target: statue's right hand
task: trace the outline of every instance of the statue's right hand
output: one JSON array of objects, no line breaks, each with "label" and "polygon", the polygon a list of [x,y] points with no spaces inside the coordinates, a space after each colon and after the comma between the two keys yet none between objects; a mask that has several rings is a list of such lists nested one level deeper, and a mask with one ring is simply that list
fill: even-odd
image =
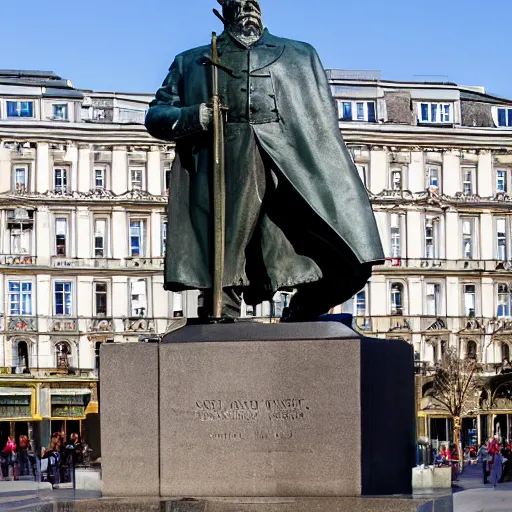
[{"label": "statue's right hand", "polygon": [[200,123],[203,128],[203,129],[207,130],[212,121],[213,113],[213,111],[211,107],[207,106],[207,104],[203,103],[200,106],[199,113]]}]

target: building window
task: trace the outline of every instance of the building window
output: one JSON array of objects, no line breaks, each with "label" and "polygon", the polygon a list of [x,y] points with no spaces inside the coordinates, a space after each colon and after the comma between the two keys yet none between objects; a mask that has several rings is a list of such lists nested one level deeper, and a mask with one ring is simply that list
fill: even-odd
[{"label": "building window", "polygon": [[145,234],[146,230],[145,227],[146,223],[145,220],[138,219],[136,220],[130,220],[130,255],[133,257],[145,257]]},{"label": "building window", "polygon": [[13,168],[14,180],[14,191],[17,193],[24,193],[28,191],[28,165],[17,165]]},{"label": "building window", "polygon": [[392,168],[391,171],[391,189],[394,190],[402,190],[402,169],[400,168]]},{"label": "building window", "polygon": [[400,215],[396,214],[391,214],[391,224],[390,228],[391,232],[391,258],[401,258],[401,238],[400,219]]},{"label": "building window", "polygon": [[176,318],[180,318],[184,316],[183,307],[183,294],[180,292],[173,292],[172,295],[172,299],[173,317]]},{"label": "building window", "polygon": [[473,195],[473,184],[474,170],[473,168],[463,167],[462,170],[462,191],[464,195]]},{"label": "building window", "polygon": [[502,283],[498,283],[497,288],[497,317],[510,317],[510,308],[511,304],[510,289],[508,284]]},{"label": "building window", "polygon": [[130,285],[131,300],[130,301],[131,317],[142,317],[146,316],[147,312],[147,284],[145,279],[138,279],[134,280],[131,280]]},{"label": "building window", "polygon": [[506,224],[506,220],[503,218],[497,218],[496,221],[496,228],[497,250],[497,259],[501,261],[507,261],[507,245]]},{"label": "building window", "polygon": [[95,189],[105,189],[106,187],[106,170],[103,166],[103,168],[95,168],[94,171],[94,185]]},{"label": "building window", "polygon": [[171,179],[171,169],[165,166],[164,171],[165,193],[166,196],[169,196],[170,191]]},{"label": "building window", "polygon": [[437,246],[438,230],[438,226],[439,222],[437,217],[425,217],[425,257],[429,259],[433,259],[438,257]]},{"label": "building window", "polygon": [[467,342],[467,358],[472,360],[476,360],[477,358],[477,345],[475,341],[471,340]]},{"label": "building window", "polygon": [[54,175],[55,191],[64,194],[68,191],[68,173],[66,168],[54,168]]},{"label": "building window", "polygon": [[55,345],[56,357],[56,364],[57,368],[62,369],[68,369],[70,366],[71,353],[71,349],[70,345],[66,342],[60,342]]},{"label": "building window", "polygon": [[365,102],[357,101],[346,101],[338,100],[339,115],[341,120],[348,121],[376,122],[376,107],[374,101]]},{"label": "building window", "polygon": [[419,103],[419,117],[420,123],[446,124],[453,123],[453,105],[449,103]]},{"label": "building window", "polygon": [[134,189],[142,189],[143,187],[143,182],[144,172],[143,168],[131,168],[130,171],[131,188]]},{"label": "building window", "polygon": [[32,210],[28,211],[23,208],[17,208],[14,210],[7,210],[7,229],[9,230],[10,242],[10,254],[32,254],[33,226],[33,217],[34,213]]},{"label": "building window", "polygon": [[107,314],[107,293],[108,287],[106,282],[94,282],[95,302],[95,315],[98,317],[105,317]]},{"label": "building window", "polygon": [[24,315],[32,315],[32,283],[25,281],[9,281],[9,313],[11,316]]},{"label": "building window", "polygon": [[63,218],[56,218],[55,223],[56,256],[67,256],[67,218]]},{"label": "building window", "polygon": [[55,314],[58,315],[68,315],[68,316],[72,314],[72,282],[54,282],[55,304]]},{"label": "building window", "polygon": [[102,258],[106,257],[106,239],[107,219],[95,219],[94,224],[94,254],[96,258]]},{"label": "building window", "polygon": [[427,315],[432,316],[440,316],[440,285],[432,283],[427,283],[426,288],[426,297]]},{"label": "building window", "polygon": [[29,350],[27,342],[23,341],[19,341],[17,344],[17,364],[14,366],[29,368]]},{"label": "building window", "polygon": [[368,171],[368,165],[366,164],[355,164],[360,178],[365,187],[367,187]]},{"label": "building window", "polygon": [[505,360],[510,361],[510,348],[508,343],[502,341],[501,346],[502,360]]},{"label": "building window", "polygon": [[363,290],[356,295],[355,300],[354,316],[359,317],[365,317],[366,315],[366,292],[367,291]]},{"label": "building window", "polygon": [[470,259],[474,258],[474,250],[473,252],[474,244],[474,219],[466,218],[462,220],[462,257],[465,259]]},{"label": "building window", "polygon": [[162,256],[165,256],[166,252],[167,238],[167,229],[168,225],[167,220],[164,216],[162,219],[161,230],[161,252]]},{"label": "building window", "polygon": [[499,108],[497,109],[498,119],[498,126],[501,127],[512,127],[512,108]]},{"label": "building window", "polygon": [[33,101],[7,101],[7,117],[22,117],[29,118],[34,117],[33,112]]},{"label": "building window", "polygon": [[506,193],[508,185],[507,180],[507,170],[501,169],[500,169],[496,171],[496,191]]},{"label": "building window", "polygon": [[464,315],[471,318],[475,316],[476,293],[475,290],[476,288],[474,284],[464,284],[463,287],[464,311]]},{"label": "building window", "polygon": [[391,315],[403,315],[403,284],[399,283],[391,283]]},{"label": "building window", "polygon": [[433,166],[429,166],[427,167],[426,178],[426,188],[440,189],[439,188],[439,184],[440,168],[438,167]]},{"label": "building window", "polygon": [[67,104],[54,104],[53,107],[53,116],[54,120],[67,120],[68,118],[68,109]]}]

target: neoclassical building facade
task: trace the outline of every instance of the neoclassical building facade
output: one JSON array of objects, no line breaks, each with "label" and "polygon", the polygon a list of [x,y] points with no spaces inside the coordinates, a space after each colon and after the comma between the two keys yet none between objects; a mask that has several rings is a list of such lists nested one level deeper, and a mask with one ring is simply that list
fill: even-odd
[{"label": "neoclassical building facade", "polygon": [[[142,125],[152,95],[84,92],[50,71],[0,71],[0,289],[0,440],[32,429],[38,432],[44,445],[53,430],[81,431],[94,449],[98,447],[98,388],[99,348],[102,343],[156,341],[173,317],[196,316],[198,292],[175,294],[162,290],[169,174],[174,155],[173,146],[151,138]],[[385,81],[376,73],[327,70],[339,114],[341,130],[372,202],[387,260],[377,268],[364,290],[332,312],[351,312],[355,327],[368,335],[405,340],[414,346],[417,371],[418,435],[443,441],[450,437],[449,421],[429,400],[432,369],[449,346],[481,363],[481,385],[473,410],[465,422],[465,440],[481,439],[497,430],[510,438],[509,359],[512,339],[512,197],[512,101],[486,94],[484,87],[465,87],[450,83],[409,83]],[[289,301],[289,293],[277,293],[273,302],[242,309],[242,315],[276,320]]]},{"label": "neoclassical building facade", "polygon": [[512,437],[509,414],[512,410],[506,376],[498,390],[491,382],[497,375],[507,374],[512,340],[511,294],[512,290],[511,190],[512,152],[512,101],[486,94],[484,87],[465,87],[450,83],[403,83],[383,81],[380,77],[328,70],[332,91],[339,108],[341,130],[368,191],[374,210],[386,256],[386,264],[376,268],[368,286],[341,309],[353,314],[356,327],[368,335],[406,340],[413,345],[416,360],[418,399],[418,435],[434,440],[449,441],[451,429],[445,413],[435,408],[429,397],[433,368],[448,347],[453,347],[462,358],[472,358],[480,363],[479,388],[471,413],[464,423],[464,441],[475,443],[496,432],[507,438]]},{"label": "neoclassical building facade", "polygon": [[53,431],[82,432],[93,449],[99,454],[98,416],[98,394],[99,346],[104,342],[149,341],[166,331],[169,318],[192,314],[187,308],[190,301],[195,312],[196,294],[174,294],[163,291],[163,266],[169,169],[174,156],[173,148],[150,138],[143,125],[150,95],[102,93],[75,90],[70,82],[52,73],[24,71],[0,71],[0,290],[0,442],[5,442],[7,435],[19,435],[29,430],[45,444]]}]

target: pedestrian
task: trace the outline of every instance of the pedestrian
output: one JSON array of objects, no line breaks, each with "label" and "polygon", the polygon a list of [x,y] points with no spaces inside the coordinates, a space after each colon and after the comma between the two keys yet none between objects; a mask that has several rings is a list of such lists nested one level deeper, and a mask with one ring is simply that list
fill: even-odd
[{"label": "pedestrian", "polygon": [[25,476],[30,474],[28,454],[28,446],[29,444],[27,435],[19,435],[18,452],[18,460],[20,475]]},{"label": "pedestrian", "polygon": [[2,454],[3,458],[2,467],[2,475],[5,480],[9,480],[9,467],[13,467],[13,474],[14,480],[18,480],[17,461],[17,452],[16,454],[17,447],[12,437],[9,436],[6,445],[3,450]]},{"label": "pedestrian", "polygon": [[495,488],[497,484],[501,479],[502,475],[503,463],[503,458],[499,450],[494,456],[493,464],[491,472],[491,482]]},{"label": "pedestrian", "polygon": [[477,453],[477,461],[482,463],[483,475],[483,483],[486,484],[488,483],[489,470],[488,469],[489,453],[485,442],[481,444]]},{"label": "pedestrian", "polygon": [[510,450],[506,448],[506,446],[501,449],[502,461],[503,465],[502,470],[502,475],[499,481],[499,483],[504,483],[506,477],[509,482],[510,480],[510,465],[511,463],[510,458],[511,454]]}]

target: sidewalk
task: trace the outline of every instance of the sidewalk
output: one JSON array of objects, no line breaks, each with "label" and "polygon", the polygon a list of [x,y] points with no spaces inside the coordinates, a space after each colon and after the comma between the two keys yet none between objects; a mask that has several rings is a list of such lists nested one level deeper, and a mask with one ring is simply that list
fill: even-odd
[{"label": "sidewalk", "polygon": [[480,463],[476,465],[466,466],[464,473],[459,476],[459,480],[455,484],[453,498],[453,508],[454,512],[510,512],[512,509],[512,483],[508,482],[499,485],[495,488],[490,484],[483,485],[482,467]]}]

